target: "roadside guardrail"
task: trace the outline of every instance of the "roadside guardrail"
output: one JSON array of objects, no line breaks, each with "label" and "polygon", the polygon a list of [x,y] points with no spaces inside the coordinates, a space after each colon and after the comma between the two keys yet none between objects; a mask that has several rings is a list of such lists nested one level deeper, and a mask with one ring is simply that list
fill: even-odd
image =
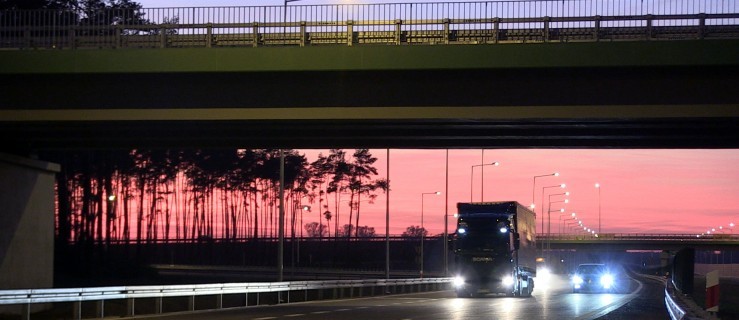
[{"label": "roadside guardrail", "polygon": [[710,319],[717,319],[702,309],[691,299],[680,292],[667,277],[639,273],[638,276],[660,283],[665,286],[665,305],[669,315],[672,320],[687,320]]},{"label": "roadside guardrail", "polygon": [[125,286],[76,288],[0,290],[0,305],[19,305],[22,309],[21,314],[24,319],[30,319],[32,305],[50,303],[69,302],[73,303],[73,319],[82,319],[82,302],[96,302],[95,318],[105,318],[105,302],[112,300],[126,300],[126,316],[135,316],[135,304],[137,299],[154,298],[154,313],[163,313],[162,298],[181,297],[188,297],[187,310],[182,311],[195,311],[195,298],[199,296],[216,296],[215,309],[223,308],[223,295],[244,295],[245,304],[239,307],[249,307],[249,295],[256,295],[256,305],[260,305],[259,300],[260,294],[277,293],[276,303],[286,303],[309,300],[309,292],[313,293],[313,300],[332,299],[382,294],[389,294],[441,290],[451,282],[451,278],[419,278],[414,279],[379,279],[304,281],[274,282],[232,283],[181,285]]}]

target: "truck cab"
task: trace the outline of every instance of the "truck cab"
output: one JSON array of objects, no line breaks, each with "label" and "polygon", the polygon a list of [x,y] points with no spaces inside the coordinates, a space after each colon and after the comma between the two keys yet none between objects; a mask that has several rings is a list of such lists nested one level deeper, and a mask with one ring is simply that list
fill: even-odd
[{"label": "truck cab", "polygon": [[[455,291],[459,297],[467,297],[479,294],[500,293],[512,296],[530,296],[533,290],[533,284],[534,269],[529,267],[527,263],[521,263],[521,246],[518,207],[509,202],[504,203],[490,203],[458,204],[457,227],[453,241],[453,247],[456,271],[454,282]],[[528,259],[528,255],[522,258]]]}]

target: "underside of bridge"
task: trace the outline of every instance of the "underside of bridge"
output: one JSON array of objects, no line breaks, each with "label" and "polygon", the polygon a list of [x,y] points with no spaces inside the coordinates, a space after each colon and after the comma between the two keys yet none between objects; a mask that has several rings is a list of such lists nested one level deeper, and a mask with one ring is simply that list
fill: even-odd
[{"label": "underside of bridge", "polygon": [[288,48],[262,48],[20,51],[0,52],[0,132],[5,150],[22,153],[45,149],[102,148],[197,148],[201,147],[284,148],[624,148],[739,148],[739,58],[739,40],[625,43],[531,44],[496,46],[408,46]]}]

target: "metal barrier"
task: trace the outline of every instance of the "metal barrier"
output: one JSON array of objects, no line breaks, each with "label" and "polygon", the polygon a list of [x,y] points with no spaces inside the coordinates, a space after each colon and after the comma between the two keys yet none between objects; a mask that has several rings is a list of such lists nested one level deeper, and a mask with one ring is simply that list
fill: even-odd
[{"label": "metal barrier", "polygon": [[[553,17],[525,18],[496,18],[417,20],[359,20],[312,22],[260,23],[228,23],[137,25],[65,26],[50,28],[46,26],[23,26],[3,27],[0,32],[0,48],[35,49],[154,48],[231,47],[283,46],[288,45],[301,46],[335,44],[349,46],[371,44],[399,45],[404,44],[480,44],[648,40],[716,39],[739,38],[739,25],[711,25],[710,21],[726,19],[739,20],[739,14],[695,14],[697,15]],[[673,25],[658,25],[663,21],[682,21],[687,23]],[[320,30],[331,25],[332,31]]]},{"label": "metal barrier", "polygon": [[647,234],[625,233],[603,233],[605,234],[600,234],[596,237],[592,235],[584,234],[561,234],[537,235],[537,240],[584,240],[595,241],[599,240],[603,241],[624,240],[656,241],[673,240],[679,240],[705,242],[714,242],[718,241],[735,242],[739,241],[739,235],[735,234],[714,234],[698,236],[694,234]]},{"label": "metal barrier", "polygon": [[0,48],[150,48],[294,45],[298,46],[336,44],[350,45],[369,44],[423,44],[575,41],[730,38],[739,38],[739,2],[718,3],[708,0],[682,0],[665,2],[633,0],[542,0],[538,1],[498,1],[476,2],[315,5],[244,7],[122,9],[87,12],[40,10],[0,11]]},{"label": "metal barrier", "polygon": [[699,306],[691,299],[682,294],[679,290],[675,288],[671,281],[667,280],[665,288],[665,304],[672,320],[695,320],[702,319],[717,320],[718,318],[708,313]]},{"label": "metal barrier", "polygon": [[718,319],[701,308],[691,299],[680,292],[667,277],[643,274],[638,274],[640,276],[662,284],[665,288],[665,306],[672,320],[687,320],[710,319]]},{"label": "metal barrier", "polygon": [[355,289],[359,289],[356,295],[363,296],[362,288],[372,288],[370,295],[375,295],[375,288],[386,288],[380,294],[414,292],[433,290],[439,290],[451,282],[451,278],[427,278],[423,279],[379,279],[357,280],[296,281],[286,282],[229,283],[184,285],[134,286],[46,289],[0,290],[0,305],[22,305],[24,319],[30,319],[31,304],[67,302],[74,302],[73,313],[73,319],[81,319],[82,309],[82,302],[91,301],[97,302],[96,310],[96,317],[105,317],[105,301],[126,299],[126,316],[135,316],[134,308],[136,299],[155,298],[155,313],[162,313],[162,298],[177,297],[188,297],[188,311],[194,311],[195,301],[195,296],[217,296],[216,308],[222,308],[222,300],[224,295],[235,295],[244,294],[246,303],[244,307],[248,306],[249,294],[256,294],[258,306],[260,293],[287,293],[284,300],[278,297],[277,303],[290,303],[290,292],[297,291],[304,291],[307,300],[308,291],[319,291],[319,297],[324,298],[323,290],[331,290],[331,299],[343,298],[347,295],[355,297]]}]

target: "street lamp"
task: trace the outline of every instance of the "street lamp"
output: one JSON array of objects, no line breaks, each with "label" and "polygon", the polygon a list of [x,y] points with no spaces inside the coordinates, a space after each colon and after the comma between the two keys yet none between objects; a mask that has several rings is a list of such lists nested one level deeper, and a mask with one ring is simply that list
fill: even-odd
[{"label": "street lamp", "polygon": [[559,176],[559,174],[560,173],[556,172],[555,173],[543,175],[538,175],[533,177],[532,194],[532,198],[531,207],[533,212],[535,213],[535,193],[536,179],[541,177],[554,176]]},{"label": "street lamp", "polygon": [[[558,222],[559,228],[559,233],[564,233],[563,222],[562,217],[563,217],[568,215],[562,214],[560,215],[559,216]],[[576,216],[576,213],[572,212],[570,216],[572,217],[564,220],[565,221],[570,220],[574,220]]]},{"label": "street lamp", "polygon": [[[475,167],[494,166],[500,166],[499,162],[491,162],[493,163],[483,164],[473,165],[471,166],[470,187],[470,202],[472,202],[473,182],[474,169]],[[481,203],[483,200],[484,182],[483,177],[484,179],[484,174],[481,174]]]},{"label": "street lamp", "polygon": [[562,230],[568,232],[579,225],[577,223],[574,219],[573,221],[569,221],[565,223],[565,226],[566,230]]},{"label": "street lamp", "polygon": [[425,231],[424,226],[424,197],[427,195],[439,195],[442,193],[438,191],[435,192],[425,193],[420,194],[422,195],[422,199],[421,222],[421,228],[420,232],[421,234],[420,257],[420,277],[423,278],[424,260],[424,235]]},{"label": "street lamp", "polygon": [[[544,194],[546,189],[551,188],[555,188],[557,187],[562,188],[566,188],[566,186],[563,182],[563,184],[555,185],[550,186],[542,187],[541,206],[543,210],[544,206]],[[542,217],[541,230],[542,234],[544,230],[544,220],[543,213],[545,212],[542,212]]]},{"label": "street lamp", "polygon": [[[559,195],[569,196],[570,192],[565,192],[563,193],[555,194],[551,194],[549,195],[548,210],[547,221],[548,219],[547,230],[547,235],[550,235],[551,231],[551,212],[556,212],[556,211],[552,211],[550,210],[551,206],[552,203],[556,203],[563,202],[566,204],[570,201],[567,199],[557,201],[553,201],[550,199],[554,196],[561,196]],[[564,212],[564,208],[557,211],[563,212]]]},{"label": "street lamp", "polygon": [[[563,184],[548,186],[542,187],[542,192],[541,201],[542,205],[541,206],[543,210],[544,207],[544,194],[546,189],[551,188],[558,188],[556,187],[562,188],[566,188],[566,184],[562,183]],[[541,232],[543,235],[544,227],[544,213],[542,210],[541,224]],[[542,257],[543,255],[545,242],[543,240],[542,243]]]},{"label": "street lamp", "polygon": [[595,183],[595,188],[599,189],[598,190],[598,232],[599,234],[602,233],[601,226],[601,186],[599,183]]}]

